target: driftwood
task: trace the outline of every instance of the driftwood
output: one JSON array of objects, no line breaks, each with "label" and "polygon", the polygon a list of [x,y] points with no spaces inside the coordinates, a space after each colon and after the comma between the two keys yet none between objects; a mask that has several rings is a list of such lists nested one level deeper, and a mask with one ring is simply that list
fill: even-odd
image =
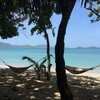
[{"label": "driftwood", "polygon": [[94,66],[96,67],[86,68],[82,68],[74,67],[66,65],[65,68],[66,70],[73,74],[81,74],[90,70],[94,70],[95,68],[100,67],[100,65]]}]

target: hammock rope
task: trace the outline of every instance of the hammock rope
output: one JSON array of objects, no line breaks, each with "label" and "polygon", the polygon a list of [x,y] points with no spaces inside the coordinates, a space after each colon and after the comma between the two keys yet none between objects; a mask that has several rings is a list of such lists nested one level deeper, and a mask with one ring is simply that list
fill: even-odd
[{"label": "hammock rope", "polygon": [[[71,73],[74,74],[81,74],[90,70],[93,70],[97,68],[98,67],[100,67],[100,65],[95,66],[90,68],[82,68],[74,67],[66,65],[65,64],[65,69]],[[14,67],[10,65],[8,65],[5,61],[1,60],[4,64],[10,68],[13,72],[18,73],[22,73],[28,69],[29,68],[33,66],[35,64],[28,65],[30,66],[22,67]],[[45,58],[44,56],[43,60]],[[41,60],[42,60],[42,59],[41,58]]]},{"label": "hammock rope", "polygon": [[25,71],[29,68],[33,66],[33,64],[30,65],[25,67],[14,67],[10,65],[8,65],[5,61],[1,60],[5,65],[9,67],[12,71],[19,74],[19,73],[23,73]]},{"label": "hammock rope", "polygon": [[100,65],[95,66],[90,68],[82,68],[74,67],[66,65],[65,64],[65,69],[71,73],[74,74],[81,74],[90,70],[93,70],[97,68],[98,67],[100,67]]}]

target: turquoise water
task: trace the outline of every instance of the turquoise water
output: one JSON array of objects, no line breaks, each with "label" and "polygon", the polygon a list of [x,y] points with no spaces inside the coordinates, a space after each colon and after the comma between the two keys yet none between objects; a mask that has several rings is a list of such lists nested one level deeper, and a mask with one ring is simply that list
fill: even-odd
[{"label": "turquoise water", "polygon": [[[64,53],[65,63],[72,66],[85,67],[90,67],[100,64],[100,49],[98,48],[78,48],[74,49],[65,49],[65,55]],[[17,67],[16,65],[21,66],[26,66],[30,64],[27,60],[24,60],[20,59],[24,56],[26,56],[30,57],[36,61],[37,61],[44,57],[45,55],[46,57],[46,48],[0,48],[0,58],[7,62],[8,64],[13,65]],[[51,48],[51,54],[54,55],[54,48]],[[53,66],[55,66],[55,62],[53,58],[52,57],[52,62]],[[100,68],[98,68],[95,70],[99,72],[100,70]],[[0,65],[5,65],[1,62],[0,60]]]}]

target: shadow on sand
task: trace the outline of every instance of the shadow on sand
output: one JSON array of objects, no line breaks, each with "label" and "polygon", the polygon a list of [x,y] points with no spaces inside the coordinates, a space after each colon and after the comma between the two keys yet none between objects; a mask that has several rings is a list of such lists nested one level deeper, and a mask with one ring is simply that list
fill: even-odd
[{"label": "shadow on sand", "polygon": [[54,82],[52,78],[52,81],[48,81],[44,79],[38,80],[37,79],[35,75],[31,72],[28,72],[30,71],[24,73],[20,75],[17,75],[9,70],[10,69],[5,69],[7,70],[1,70],[0,72],[3,74],[0,74],[0,100],[60,100],[57,92],[57,88],[55,82],[55,80]]},{"label": "shadow on sand", "polygon": [[[20,75],[17,75],[8,69],[0,69],[0,100],[60,100],[59,93],[56,84],[56,79],[54,75],[52,75],[52,80],[50,81],[44,80],[46,79],[37,80],[36,75],[34,75],[34,72],[30,71],[28,71]],[[82,76],[68,75],[68,81],[74,96],[74,100],[100,100],[100,80],[98,80],[95,78],[90,77],[86,76]]]},{"label": "shadow on sand", "polygon": [[74,100],[100,100],[100,78],[98,79],[93,77],[85,76],[78,76],[72,75],[70,76],[69,77],[69,83],[71,88],[73,92],[74,98]]}]

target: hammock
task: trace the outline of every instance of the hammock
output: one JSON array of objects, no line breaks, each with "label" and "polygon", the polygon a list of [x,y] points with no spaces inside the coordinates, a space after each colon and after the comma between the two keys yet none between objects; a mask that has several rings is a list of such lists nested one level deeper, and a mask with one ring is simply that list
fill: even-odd
[{"label": "hammock", "polygon": [[6,62],[5,64],[5,61],[2,60],[3,63],[7,66],[14,72],[20,74],[18,73],[23,73],[25,71],[29,68],[33,66],[33,64],[26,67],[14,67],[10,65],[9,66]]},{"label": "hammock", "polygon": [[88,68],[82,68],[74,67],[66,65],[65,64],[65,69],[68,71],[73,74],[81,74],[90,70],[94,70],[95,68],[100,67],[100,65],[98,65],[94,67]]}]

